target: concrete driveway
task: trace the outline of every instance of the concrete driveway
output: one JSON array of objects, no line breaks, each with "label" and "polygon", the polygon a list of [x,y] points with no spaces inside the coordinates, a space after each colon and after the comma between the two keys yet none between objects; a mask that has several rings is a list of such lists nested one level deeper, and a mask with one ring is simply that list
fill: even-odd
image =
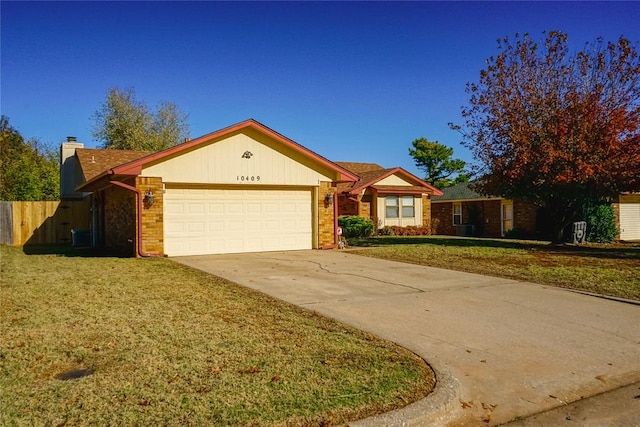
[{"label": "concrete driveway", "polygon": [[[438,383],[432,395],[402,410],[354,424],[377,425],[497,425],[640,381],[640,306],[585,295],[551,287],[497,278],[356,256],[344,251],[297,251],[266,253],[179,257],[174,260],[340,320],[397,343],[422,356],[436,371]],[[636,425],[640,425],[640,399],[622,404],[621,411],[638,414]]]}]

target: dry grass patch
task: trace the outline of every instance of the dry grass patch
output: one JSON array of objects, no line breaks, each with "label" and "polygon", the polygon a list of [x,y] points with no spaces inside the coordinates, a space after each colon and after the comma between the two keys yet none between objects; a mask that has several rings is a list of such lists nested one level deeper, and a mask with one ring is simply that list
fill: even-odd
[{"label": "dry grass patch", "polygon": [[[131,259],[78,257],[51,255],[26,255],[18,248],[1,247],[1,289],[0,396],[1,425],[333,425],[399,407],[428,394],[434,385],[433,373],[421,359],[397,346],[308,311],[164,259]],[[66,381],[56,379],[57,374],[80,369],[92,370],[92,375]]]},{"label": "dry grass patch", "polygon": [[430,237],[378,237],[349,242],[356,245],[371,246],[365,250],[354,250],[356,254],[423,265],[482,274],[580,290],[617,297],[640,300],[640,244],[590,245],[577,247],[573,246],[554,246],[544,242],[495,239],[459,238],[440,236]]}]

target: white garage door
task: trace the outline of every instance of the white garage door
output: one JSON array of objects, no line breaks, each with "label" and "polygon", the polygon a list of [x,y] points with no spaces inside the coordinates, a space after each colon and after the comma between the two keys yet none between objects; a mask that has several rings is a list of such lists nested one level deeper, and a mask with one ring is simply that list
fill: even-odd
[{"label": "white garage door", "polygon": [[164,206],[165,253],[170,256],[249,252],[312,249],[312,190],[213,189],[167,188],[164,198]]},{"label": "white garage door", "polygon": [[640,199],[640,195],[625,195],[620,197],[619,211],[620,223],[620,240],[640,240],[640,202],[636,202]]}]

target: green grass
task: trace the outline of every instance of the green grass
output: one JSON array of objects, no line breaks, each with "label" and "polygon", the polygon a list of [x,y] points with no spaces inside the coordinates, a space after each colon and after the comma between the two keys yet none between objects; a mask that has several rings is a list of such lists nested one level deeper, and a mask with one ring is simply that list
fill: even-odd
[{"label": "green grass", "polygon": [[[0,425],[71,425],[334,425],[400,407],[431,392],[435,380],[429,367],[415,355],[388,342],[303,309],[164,259],[128,259],[76,256],[84,254],[69,250],[61,255],[41,253],[25,254],[21,249],[2,246],[1,253]],[[65,382],[55,376],[76,369],[92,369],[94,374]]]},{"label": "green grass", "polygon": [[567,246],[553,246],[545,242],[496,239],[460,238],[441,236],[430,237],[376,237],[349,241],[352,246],[364,246],[368,248],[360,250],[355,249],[354,253],[367,256],[449,269],[482,274],[586,291],[610,296],[640,300],[640,243],[605,245]]}]

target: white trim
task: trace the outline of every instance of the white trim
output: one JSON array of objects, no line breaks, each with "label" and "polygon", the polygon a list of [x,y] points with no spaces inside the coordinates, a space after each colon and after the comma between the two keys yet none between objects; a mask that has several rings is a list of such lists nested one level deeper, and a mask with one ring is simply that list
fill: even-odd
[{"label": "white trim", "polygon": [[[462,202],[453,202],[452,205],[452,224],[455,226],[464,224],[463,223],[463,211]],[[455,220],[456,216],[460,216],[460,222],[458,223],[457,224]],[[456,214],[456,207],[459,207],[459,214]]]}]

